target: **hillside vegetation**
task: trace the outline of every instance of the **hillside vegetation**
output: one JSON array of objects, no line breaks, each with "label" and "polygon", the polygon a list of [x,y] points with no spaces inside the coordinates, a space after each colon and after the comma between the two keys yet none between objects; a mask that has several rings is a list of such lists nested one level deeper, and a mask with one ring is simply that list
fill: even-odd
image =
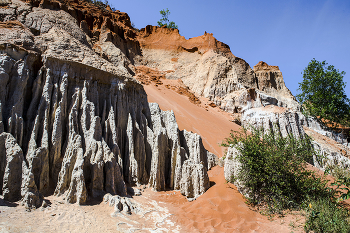
[{"label": "hillside vegetation", "polygon": [[[266,133],[261,129],[253,129],[251,134],[245,128],[240,132],[233,132],[222,144],[222,146],[234,148],[238,151],[235,158],[230,158],[237,161],[236,172],[230,177],[228,181],[243,187],[244,193],[249,203],[259,207],[269,214],[273,214],[277,213],[283,215],[286,210],[302,210],[306,217],[306,222],[304,227],[307,232],[311,231],[316,232],[350,232],[349,211],[342,204],[338,198],[342,193],[338,186],[334,189],[328,186],[329,182],[325,175],[321,175],[314,172],[307,168],[307,161],[312,163],[313,157],[319,157],[312,146],[308,137],[297,139],[290,135],[286,138],[272,132]],[[344,195],[341,197],[348,197]]]}]

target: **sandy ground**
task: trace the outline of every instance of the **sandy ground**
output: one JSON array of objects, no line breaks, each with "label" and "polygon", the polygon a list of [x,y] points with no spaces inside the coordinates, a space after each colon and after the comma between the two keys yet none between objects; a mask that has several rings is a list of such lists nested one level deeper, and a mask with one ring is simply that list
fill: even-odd
[{"label": "sandy ground", "polygon": [[2,201],[0,204],[0,232],[94,232],[102,232],[113,232],[113,225],[110,224],[112,218],[109,214],[113,209],[106,206],[95,205],[87,206],[71,205],[64,202],[56,197],[51,196],[45,198],[50,204],[50,206],[46,208],[40,208],[29,212],[22,206],[13,207],[13,204],[17,205],[19,203],[10,203]]},{"label": "sandy ground", "polygon": [[54,196],[44,197],[50,206],[29,212],[17,203],[11,203],[0,200],[0,232],[126,232],[271,232],[302,232],[302,217],[290,214],[283,218],[276,218],[272,220],[249,207],[234,185],[227,183],[224,179],[222,167],[216,166],[209,171],[211,186],[207,192],[194,201],[190,202],[178,191],[155,192],[148,188],[144,189],[141,196],[135,196],[131,199],[138,207],[139,211],[131,215],[114,212],[114,208],[103,202],[97,203],[91,203],[87,205],[67,204],[59,197]]},{"label": "sandy ground", "polygon": [[226,182],[224,178],[223,168],[217,166],[208,172],[212,187],[208,191],[192,202],[188,202],[179,192],[175,195],[164,195],[165,192],[154,193],[158,200],[162,202],[167,203],[170,213],[174,213],[169,219],[182,227],[182,232],[293,232],[302,232],[301,223],[303,219],[299,216],[290,214],[283,218],[276,218],[272,220],[256,211],[252,210],[245,202],[245,200],[234,185]]},{"label": "sandy ground", "polygon": [[97,203],[93,203],[86,205],[68,204],[58,197],[54,196],[45,197],[45,200],[49,203],[49,207],[36,209],[29,212],[22,206],[17,203],[9,203],[0,199],[0,232],[75,232],[79,233],[84,232],[180,232],[181,227],[169,219],[173,215],[169,211],[166,204],[155,199],[154,192],[147,188],[143,193],[143,195],[132,198],[132,202],[138,206],[138,211],[130,215],[120,212],[114,212],[114,208],[103,202]]},{"label": "sandy ground", "polygon": [[[181,226],[184,232],[293,232],[303,232],[301,225],[302,221],[302,216],[289,214],[284,218],[278,218],[271,221],[257,211],[252,210],[245,202],[245,200],[234,185],[226,182],[224,178],[224,168],[217,166],[208,172],[211,183],[211,188],[196,200],[192,202],[188,202],[185,197],[178,193],[175,195],[161,195],[162,192],[152,194],[159,200],[166,203],[171,213],[175,213],[170,218]],[[216,107],[214,108],[208,106],[210,102],[204,98],[200,98],[202,103],[199,106],[188,101],[188,97],[178,94],[174,90],[166,88],[166,85],[176,85],[176,80],[162,80],[163,85],[145,85],[144,87],[148,96],[148,102],[157,102],[162,110],[173,110],[175,114],[180,130],[186,129],[201,135],[206,149],[220,157],[223,156],[225,148],[219,146],[223,139],[228,136],[231,130],[239,130],[240,126],[232,122],[232,116]]]}]

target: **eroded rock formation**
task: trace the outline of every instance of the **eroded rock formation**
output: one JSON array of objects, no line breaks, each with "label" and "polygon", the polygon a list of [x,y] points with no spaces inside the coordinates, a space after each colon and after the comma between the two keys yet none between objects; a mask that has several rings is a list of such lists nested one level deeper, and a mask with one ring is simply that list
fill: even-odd
[{"label": "eroded rock formation", "polygon": [[[167,187],[181,190],[190,197],[202,194],[208,187],[207,166],[207,154],[198,135],[188,132],[180,133],[173,112],[162,112],[156,104],[148,105],[146,97],[141,85],[135,82],[79,63],[63,61],[55,58],[46,58],[36,77],[30,75],[18,77],[12,74],[29,74],[28,56],[21,61],[16,61],[8,55],[1,55],[2,67],[8,67],[8,72],[1,72],[2,76],[8,77],[1,94],[2,123],[5,132],[1,136],[1,151],[6,152],[1,155],[2,166],[7,165],[2,171],[4,178],[2,183],[4,198],[11,200],[21,196],[20,187],[15,182],[8,188],[10,182],[14,179],[19,181],[24,174],[22,170],[22,161],[33,174],[36,188],[43,194],[48,194],[54,189],[55,195],[64,195],[68,202],[84,203],[89,196],[96,197],[104,195],[106,192],[123,196],[127,195],[125,183],[136,184],[149,183],[155,190],[163,190]],[[183,179],[195,180],[188,188],[180,184]],[[188,174],[188,164],[193,164],[196,171]],[[16,63],[28,68],[20,71]],[[32,83],[32,89],[26,89],[27,83]],[[29,97],[27,106],[24,102],[24,96]],[[185,144],[186,149],[181,146],[181,142]],[[16,92],[22,89],[22,93]]]},{"label": "eroded rock formation", "polygon": [[269,105],[265,107],[253,108],[244,111],[241,118],[243,126],[249,129],[252,128],[263,129],[265,133],[273,132],[273,133],[278,134],[283,137],[287,137],[288,135],[292,135],[297,138],[304,138],[307,134],[310,138],[313,146],[324,159],[314,158],[314,165],[320,169],[324,169],[328,166],[338,165],[346,169],[350,167],[350,146],[343,134],[334,132],[329,129],[318,121],[311,117],[306,117],[300,112],[273,105]]},{"label": "eroded rock formation", "polygon": [[86,1],[78,4],[68,1],[31,1],[27,3],[17,0],[7,3],[7,8],[0,8],[0,14],[3,21],[0,25],[0,183],[1,193],[6,200],[15,201],[21,199],[27,207],[40,206],[43,195],[55,194],[62,197],[71,203],[84,203],[90,198],[102,198],[107,192],[111,195],[128,196],[127,185],[149,184],[154,190],[177,189],[189,198],[194,198],[204,193],[209,187],[208,169],[215,164],[215,157],[204,149],[200,136],[186,131],[179,131],[173,112],[162,111],[157,104],[148,104],[146,95],[141,84],[132,77],[132,59],[137,52],[137,43],[127,15],[119,12],[102,11],[94,8],[88,9]]},{"label": "eroded rock formation", "polygon": [[238,157],[239,156],[241,152],[235,147],[229,147],[224,161],[224,173],[225,179],[227,182],[234,183],[237,188],[238,191],[242,194],[248,198],[252,198],[252,193],[250,189],[241,184],[241,180],[237,179],[237,175],[239,174],[242,164],[239,162]]},{"label": "eroded rock formation", "polygon": [[[346,146],[350,146],[340,135],[330,132],[317,122],[302,115],[299,105],[284,83],[282,74],[278,67],[259,62],[253,69],[244,60],[233,55],[228,45],[218,41],[209,33],[187,40],[179,34],[178,30],[148,26],[139,32],[132,28],[128,14],[106,8],[102,8],[82,0],[6,0],[0,8],[0,178],[1,194],[9,201],[21,199],[26,206],[40,206],[43,195],[53,194],[62,196],[70,203],[84,203],[91,197],[102,197],[107,193],[116,197],[128,195],[127,185],[149,184],[154,190],[176,189],[189,198],[195,198],[205,192],[209,187],[208,169],[217,164],[217,157],[204,149],[200,136],[186,131],[179,131],[173,112],[161,111],[157,104],[148,104],[146,95],[141,84],[132,76],[140,75],[140,71],[157,71],[160,76],[170,79],[180,79],[189,89],[192,95],[204,96],[225,111],[241,115],[242,126],[263,127],[265,131],[271,130],[284,136],[290,133],[297,137],[313,134],[310,129]],[[343,158],[346,150],[330,148],[315,139],[314,146],[331,159],[336,158],[339,163],[348,164]]]},{"label": "eroded rock formation", "polygon": [[290,91],[285,85],[282,74],[278,66],[271,66],[266,63],[262,61],[261,61],[256,65],[255,65],[253,69],[255,75],[257,79],[257,85],[259,90],[273,97],[278,98],[285,99],[286,102],[289,99],[296,101],[295,97],[294,97]]},{"label": "eroded rock formation", "polygon": [[141,30],[137,37],[140,43],[143,56],[136,64],[146,65],[150,67],[157,68],[161,71],[168,71],[165,78],[172,79],[181,79],[185,85],[189,87],[195,94],[208,98],[221,108],[226,111],[233,113],[240,113],[246,107],[246,103],[242,103],[242,94],[253,88],[256,93],[260,94],[262,99],[269,104],[275,104],[279,106],[287,106],[291,108],[298,108],[298,105],[294,97],[285,85],[283,79],[282,74],[278,68],[274,66],[270,66],[263,62],[259,62],[253,69],[244,60],[233,55],[230,50],[229,46],[216,40],[211,33],[206,33],[202,36],[197,37],[186,40],[185,38],[179,35],[178,30],[149,26]]}]

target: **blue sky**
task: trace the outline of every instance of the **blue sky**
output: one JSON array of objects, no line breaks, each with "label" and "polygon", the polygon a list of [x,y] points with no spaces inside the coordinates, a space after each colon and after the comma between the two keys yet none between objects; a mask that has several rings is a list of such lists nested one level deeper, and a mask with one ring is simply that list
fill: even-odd
[{"label": "blue sky", "polygon": [[168,8],[171,12],[169,19],[177,24],[181,35],[187,38],[203,35],[205,31],[212,34],[219,40],[229,45],[233,54],[247,61],[252,68],[260,61],[264,61],[270,65],[276,65],[280,67],[287,87],[296,95],[297,93],[298,83],[302,81],[302,71],[313,58],[320,61],[326,60],[328,64],[333,65],[340,71],[345,71],[344,81],[347,82],[346,93],[350,99],[350,0],[335,0],[324,1],[320,0],[270,1],[247,0],[243,1],[227,0],[204,0],[200,1],[194,0],[181,1],[155,0],[133,0],[121,1],[111,0],[110,3],[118,10],[128,13],[135,26],[140,29],[148,25],[156,25],[160,17],[159,11]]}]

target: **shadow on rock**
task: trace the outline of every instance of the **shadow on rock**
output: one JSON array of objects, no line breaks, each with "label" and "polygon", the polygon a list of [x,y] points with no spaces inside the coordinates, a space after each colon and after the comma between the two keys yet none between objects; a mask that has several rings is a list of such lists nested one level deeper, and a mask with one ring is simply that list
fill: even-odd
[{"label": "shadow on rock", "polygon": [[0,199],[0,206],[2,206],[15,207],[19,205],[16,203],[11,202],[4,200],[1,198]]}]

